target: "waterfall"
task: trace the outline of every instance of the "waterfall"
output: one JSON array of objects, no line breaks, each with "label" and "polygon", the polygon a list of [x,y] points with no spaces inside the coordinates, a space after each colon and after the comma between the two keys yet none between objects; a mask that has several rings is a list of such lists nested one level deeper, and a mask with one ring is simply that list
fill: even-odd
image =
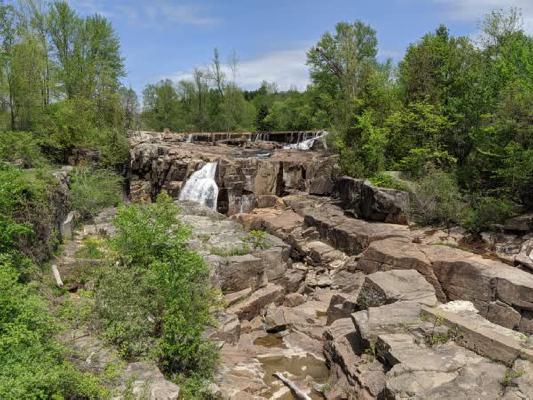
[{"label": "waterfall", "polygon": [[328,135],[330,133],[326,131],[321,131],[316,133],[313,137],[309,138],[308,137],[307,133],[304,134],[304,140],[300,141],[301,137],[299,133],[298,142],[295,144],[289,144],[284,146],[283,148],[286,149],[293,149],[302,150],[306,151],[311,149],[316,141],[321,139]]},{"label": "waterfall", "polygon": [[210,208],[216,210],[219,189],[215,181],[215,176],[217,168],[217,162],[209,162],[200,169],[194,172],[185,184],[180,193],[179,200],[196,202],[197,203]]},{"label": "waterfall", "polygon": [[188,143],[192,143],[193,141],[193,136],[192,134],[188,134],[186,141]]}]

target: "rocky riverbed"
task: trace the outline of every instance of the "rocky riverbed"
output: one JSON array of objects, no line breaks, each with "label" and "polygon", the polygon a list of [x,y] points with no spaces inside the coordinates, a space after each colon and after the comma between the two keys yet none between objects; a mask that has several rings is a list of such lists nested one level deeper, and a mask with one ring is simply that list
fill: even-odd
[{"label": "rocky riverbed", "polygon": [[[218,324],[204,334],[220,347],[221,360],[212,389],[223,399],[533,399],[533,276],[530,272],[532,237],[527,215],[511,221],[498,233],[484,234],[485,250],[470,251],[462,229],[422,229],[409,224],[409,195],[398,190],[377,188],[364,181],[338,176],[335,157],[328,153],[318,138],[309,151],[284,148],[280,142],[232,137],[217,141],[189,142],[179,135],[139,133],[131,138],[130,194],[133,201],[150,201],[162,190],[168,191],[183,211],[181,217],[193,230],[189,246],[199,252],[210,265],[212,286],[220,290],[224,306],[216,315]],[[124,368],[146,371],[147,380],[157,377],[152,399],[177,399],[179,390],[163,379],[155,367],[139,364]],[[75,238],[67,246],[55,266],[69,288],[76,265],[71,256],[80,240]],[[82,363],[98,354],[99,343],[80,335],[79,346]],[[107,222],[100,229],[98,224],[76,235],[94,234],[94,230],[109,229]],[[199,176],[210,180],[193,187]],[[182,188],[195,195],[182,196]],[[197,202],[180,201],[180,196]]]}]

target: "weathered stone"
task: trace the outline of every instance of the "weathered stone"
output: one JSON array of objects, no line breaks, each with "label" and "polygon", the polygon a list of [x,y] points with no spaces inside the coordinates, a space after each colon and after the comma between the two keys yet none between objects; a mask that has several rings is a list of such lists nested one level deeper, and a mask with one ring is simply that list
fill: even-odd
[{"label": "weathered stone", "polygon": [[507,372],[507,376],[506,379],[511,382],[505,382],[506,384],[505,393],[502,399],[505,400],[514,400],[533,399],[533,363],[528,361],[519,359],[515,361],[511,370]]},{"label": "weathered stone", "polygon": [[372,242],[394,237],[409,237],[410,234],[407,226],[381,223],[372,223],[357,219],[352,218],[345,216],[342,210],[335,206],[326,204],[319,208],[306,208],[302,212],[305,216],[304,221],[306,226],[315,227],[319,232],[321,237],[335,248],[344,252],[350,255],[358,254],[369,246]]},{"label": "weathered stone", "polygon": [[255,288],[261,285],[264,271],[263,262],[261,259],[250,254],[234,256],[226,258],[221,266],[216,271],[221,290],[225,293],[232,292],[236,292],[250,287]]},{"label": "weathered stone", "polygon": [[512,231],[517,231],[524,232],[533,231],[533,213],[525,214],[515,217],[508,219],[504,224],[504,229]]},{"label": "weathered stone", "polygon": [[506,304],[500,301],[490,302],[488,309],[487,316],[486,316],[489,321],[510,329],[514,329],[518,328],[520,323],[521,317],[520,313],[513,308]]},{"label": "weathered stone", "polygon": [[379,271],[367,276],[366,277],[358,296],[357,303],[361,310],[370,307],[375,307],[399,301],[411,301],[431,306],[435,306],[437,302],[434,289],[424,278],[421,274],[414,270],[393,270],[389,271]]},{"label": "weathered stone", "polygon": [[407,224],[408,220],[407,216],[409,208],[409,196],[407,192],[393,189],[388,189],[375,187],[366,182],[362,185],[361,200],[361,216],[365,219],[373,221],[378,221],[396,224]]},{"label": "weathered stone", "polygon": [[302,304],[306,301],[306,297],[301,294],[297,293],[289,293],[285,298],[284,305],[287,307],[295,307]]},{"label": "weathered stone", "polygon": [[243,301],[236,304],[228,308],[226,312],[236,314],[241,319],[250,320],[259,315],[262,309],[270,303],[277,303],[282,300],[284,293],[283,287],[269,283],[268,285],[252,293],[252,295]]},{"label": "weathered stone", "polygon": [[439,301],[446,302],[446,296],[439,281],[435,275],[431,261],[419,246],[407,240],[400,238],[394,238],[371,243],[358,261],[357,268],[368,274],[380,271],[385,271],[399,269],[416,270],[434,287],[436,295]]},{"label": "weathered stone", "polygon": [[328,195],[332,192],[334,184],[330,176],[321,176],[320,177],[310,180],[309,185],[309,193],[315,195]]},{"label": "weathered stone", "polygon": [[124,380],[132,380],[132,392],[135,397],[146,398],[149,400],[177,400],[179,397],[180,390],[178,386],[171,382],[166,380],[163,375],[155,365],[150,364],[143,362],[129,363],[124,374],[125,375]]},{"label": "weathered stone", "polygon": [[423,315],[434,320],[437,319],[442,323],[458,331],[456,338],[457,343],[487,358],[512,366],[513,362],[519,357],[527,360],[533,361],[533,348],[527,347],[526,336],[522,334],[492,323],[469,309],[465,310],[461,303],[460,307],[441,306],[434,308],[423,306],[422,311]]},{"label": "weathered stone", "polygon": [[396,333],[400,330],[404,330],[409,328],[418,326],[422,324],[420,317],[421,305],[415,302],[398,302],[378,307],[372,307],[367,310],[358,311],[352,314],[352,319],[356,327],[357,341],[357,349],[362,352],[365,349],[372,346],[376,341],[378,335],[390,333]]},{"label": "weathered stone", "polygon": [[409,200],[408,193],[402,191],[375,187],[367,181],[365,181],[344,176],[338,179],[335,185],[333,192],[341,201],[343,208],[351,212],[357,216],[368,220],[400,224],[406,224],[409,205]]}]

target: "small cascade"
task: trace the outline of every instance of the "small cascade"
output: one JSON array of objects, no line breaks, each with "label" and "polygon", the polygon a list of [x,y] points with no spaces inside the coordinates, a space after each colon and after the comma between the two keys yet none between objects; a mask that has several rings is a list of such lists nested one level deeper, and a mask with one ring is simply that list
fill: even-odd
[{"label": "small cascade", "polygon": [[186,141],[188,143],[192,143],[193,141],[193,136],[192,134],[188,134]]},{"label": "small cascade", "polygon": [[209,162],[199,170],[195,171],[187,181],[181,191],[179,196],[179,200],[186,201],[191,201],[210,208],[216,210],[219,189],[215,181],[215,176],[217,168],[217,162]]},{"label": "small cascade", "polygon": [[285,145],[283,148],[286,149],[294,149],[306,151],[311,149],[316,141],[323,138],[330,133],[326,131],[319,131],[310,138],[307,132],[304,133],[300,132],[298,136],[298,143]]}]

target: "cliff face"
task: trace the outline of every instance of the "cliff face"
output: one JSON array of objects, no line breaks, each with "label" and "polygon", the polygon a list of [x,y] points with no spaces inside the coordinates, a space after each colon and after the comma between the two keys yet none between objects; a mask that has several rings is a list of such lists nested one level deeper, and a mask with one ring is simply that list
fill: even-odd
[{"label": "cliff face", "polygon": [[267,149],[264,143],[248,143],[248,148],[217,143],[213,146],[206,143],[188,143],[179,141],[179,137],[170,135],[138,134],[131,139],[130,188],[132,200],[149,200],[155,198],[161,190],[165,190],[173,197],[177,198],[182,187],[191,174],[208,162],[218,162],[216,181],[219,187],[218,212],[229,215],[249,211],[258,206],[274,206],[277,196],[302,191],[326,196],[332,192],[335,169],[336,157],[323,153],[311,151],[307,152],[280,149],[274,143]]}]

